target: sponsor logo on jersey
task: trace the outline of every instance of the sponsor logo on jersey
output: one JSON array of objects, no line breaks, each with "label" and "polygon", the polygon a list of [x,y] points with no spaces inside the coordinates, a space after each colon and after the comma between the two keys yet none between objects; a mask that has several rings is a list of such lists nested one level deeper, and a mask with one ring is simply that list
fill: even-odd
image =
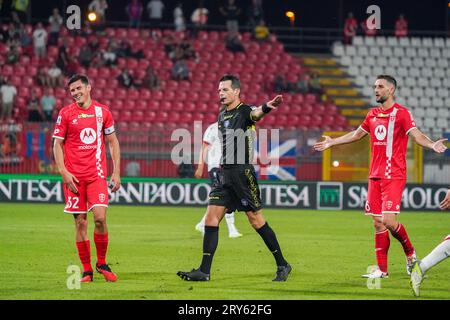
[{"label": "sponsor logo on jersey", "polygon": [[54,134],[57,134],[61,131],[59,129],[55,129],[54,132]]},{"label": "sponsor logo on jersey", "polygon": [[78,115],[78,118],[83,118],[81,119],[88,118],[92,118],[96,116],[92,114],[88,114],[82,113]]},{"label": "sponsor logo on jersey", "polygon": [[96,133],[94,129],[90,128],[85,128],[81,131],[80,136],[80,138],[83,143],[88,144],[92,144],[96,139]]},{"label": "sponsor logo on jersey", "polygon": [[381,118],[385,118],[389,117],[389,114],[380,113],[376,116]]},{"label": "sponsor logo on jersey", "polygon": [[224,120],[226,120],[230,119],[234,117],[234,115],[227,115],[229,116],[224,116]]},{"label": "sponsor logo on jersey", "polygon": [[380,125],[375,128],[375,135],[378,140],[381,141],[385,139],[387,132],[387,130],[385,126],[384,125]]},{"label": "sponsor logo on jersey", "polygon": [[59,125],[61,122],[61,116],[58,116],[56,123]]}]

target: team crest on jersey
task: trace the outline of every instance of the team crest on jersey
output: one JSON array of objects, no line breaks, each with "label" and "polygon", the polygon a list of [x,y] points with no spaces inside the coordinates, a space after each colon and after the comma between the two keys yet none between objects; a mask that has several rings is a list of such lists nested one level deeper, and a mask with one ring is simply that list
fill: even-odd
[{"label": "team crest on jersey", "polygon": [[97,117],[97,121],[98,123],[102,123],[103,122],[103,118],[101,117]]},{"label": "team crest on jersey", "polygon": [[392,201],[387,201],[387,208],[389,211],[392,207],[393,203]]},{"label": "team crest on jersey", "polygon": [[95,117],[95,115],[82,113],[78,115],[78,118],[90,118]]},{"label": "team crest on jersey", "polygon": [[241,203],[243,206],[247,206],[248,204],[248,203],[247,199],[241,199]]},{"label": "team crest on jersey", "polygon": [[72,124],[78,124],[78,120],[76,118],[72,120]]},{"label": "team crest on jersey", "polygon": [[224,120],[224,127],[227,128],[228,128],[230,122],[228,121],[230,120],[226,120],[225,122]]},{"label": "team crest on jersey", "polygon": [[105,194],[104,193],[100,193],[99,196],[99,200],[100,202],[104,202],[106,198]]}]

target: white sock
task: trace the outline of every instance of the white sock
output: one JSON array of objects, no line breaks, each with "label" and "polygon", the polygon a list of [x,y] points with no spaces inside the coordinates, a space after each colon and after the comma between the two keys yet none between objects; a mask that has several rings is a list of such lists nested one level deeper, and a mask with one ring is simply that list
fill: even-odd
[{"label": "white sock", "polygon": [[205,226],[206,214],[207,216],[206,212],[199,223],[200,224],[203,226]]},{"label": "white sock", "polygon": [[237,232],[235,225],[234,211],[230,213],[226,213],[225,216],[229,233],[232,233]]},{"label": "white sock", "polygon": [[424,274],[428,269],[430,269],[436,265],[450,256],[450,239],[448,239],[439,244],[438,246],[434,248],[432,252],[428,254],[425,258],[422,259],[419,265]]}]

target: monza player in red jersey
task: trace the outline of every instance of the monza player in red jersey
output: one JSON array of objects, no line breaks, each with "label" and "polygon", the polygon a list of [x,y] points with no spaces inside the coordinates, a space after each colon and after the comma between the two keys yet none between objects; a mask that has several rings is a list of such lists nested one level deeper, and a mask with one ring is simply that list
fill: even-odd
[{"label": "monza player in red jersey", "polygon": [[93,270],[91,265],[90,248],[90,243],[87,233],[88,222],[87,213],[92,210],[95,224],[94,239],[97,255],[96,270],[103,275],[106,281],[114,282],[118,279],[106,262],[106,255],[108,244],[108,230],[106,220],[106,215],[108,204],[108,193],[106,165],[105,140],[108,141],[114,169],[109,183],[112,193],[120,189],[120,149],[118,140],[115,133],[113,118],[109,108],[91,99],[91,86],[86,75],[75,74],[70,78],[68,84],[71,95],[75,102],[62,108],[59,113],[53,134],[54,142],[54,153],[56,164],[62,177],[66,205],[63,212],[74,215],[76,232],[76,244],[80,260],[83,266],[83,275],[80,282],[93,282]]},{"label": "monza player in red jersey", "polygon": [[415,251],[404,226],[397,221],[397,216],[400,212],[402,193],[406,183],[406,152],[409,135],[413,137],[415,142],[421,146],[428,148],[438,153],[442,153],[447,149],[443,142],[448,139],[441,139],[435,142],[431,140],[418,129],[409,110],[394,101],[394,95],[398,82],[390,75],[379,75],[374,86],[376,100],[380,105],[370,110],[361,126],[355,130],[337,138],[324,136],[324,140],[316,143],[313,148],[318,151],[322,151],[336,145],[351,143],[361,139],[368,134],[370,135],[371,149],[371,160],[368,185],[368,191],[365,214],[373,217],[375,232],[375,250],[378,268],[371,273],[362,276],[368,278],[388,278],[387,265],[388,250],[390,245],[389,231],[402,245],[406,258],[407,273],[410,274],[413,264],[417,259]]}]

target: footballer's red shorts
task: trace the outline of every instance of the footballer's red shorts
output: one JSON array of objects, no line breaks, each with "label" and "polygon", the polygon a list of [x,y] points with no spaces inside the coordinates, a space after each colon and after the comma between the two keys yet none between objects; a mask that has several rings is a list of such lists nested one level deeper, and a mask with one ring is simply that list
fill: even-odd
[{"label": "footballer's red shorts", "polygon": [[79,193],[75,193],[71,192],[65,183],[63,187],[65,197],[66,205],[64,209],[64,213],[77,214],[85,214],[89,211],[94,207],[99,206],[108,207],[108,192],[107,183],[106,179],[97,178],[99,179],[86,181],[80,180],[79,183],[75,183]]},{"label": "footballer's red shorts", "polygon": [[390,213],[399,214],[401,206],[402,194],[407,180],[376,179],[369,179],[367,199],[365,207],[365,215],[381,216],[384,213]]}]

